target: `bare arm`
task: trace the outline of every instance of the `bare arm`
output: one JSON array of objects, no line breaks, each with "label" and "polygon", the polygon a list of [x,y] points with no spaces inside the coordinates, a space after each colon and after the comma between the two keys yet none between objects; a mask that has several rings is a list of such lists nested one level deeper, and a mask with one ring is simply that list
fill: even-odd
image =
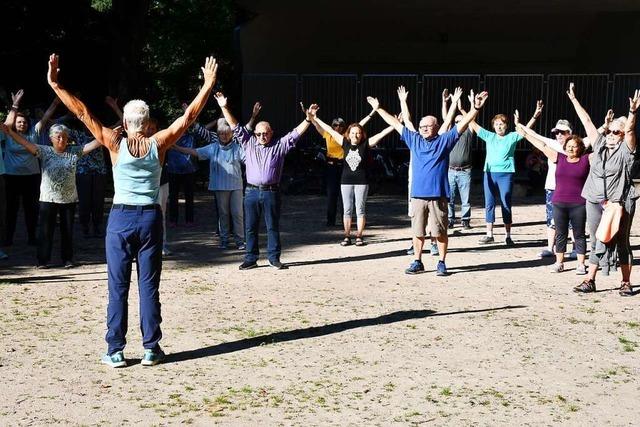
[{"label": "bare arm", "polygon": [[519,114],[517,109],[514,114],[514,121],[517,131],[529,142],[545,154],[546,157],[553,162],[557,162],[558,152],[547,145],[540,137],[537,133],[527,127],[522,125],[519,121]]},{"label": "bare arm", "polygon": [[49,84],[58,97],[67,108],[81,120],[92,134],[101,144],[106,146],[111,151],[117,152],[117,148],[115,140],[118,135],[111,129],[102,125],[98,119],[93,116],[84,103],[71,93],[58,84],[59,62],[58,55],[52,54],[49,59],[47,79]]},{"label": "bare arm", "polygon": [[257,117],[260,112],[262,108],[262,106],[260,102],[256,102],[253,107],[252,112],[252,114],[250,119],[245,126],[245,127],[251,131],[255,128],[255,124],[257,119]]},{"label": "bare arm", "polygon": [[59,98],[56,97],[45,112],[39,122],[35,126],[35,131],[39,134],[43,128],[44,128],[51,118],[56,109],[60,102]]},{"label": "bare arm", "polygon": [[400,86],[397,91],[401,107],[401,113],[403,121],[405,127],[411,131],[415,132],[416,130],[411,120],[411,115],[409,110],[407,101],[409,92],[403,87],[405,86]]},{"label": "bare arm", "polygon": [[624,139],[627,146],[631,152],[635,152],[636,148],[636,139],[635,130],[637,111],[638,107],[640,104],[640,90],[635,90],[633,98],[629,98],[629,105],[630,103],[629,111],[625,127],[625,137]]},{"label": "bare arm", "polygon": [[344,136],[336,131],[330,126],[324,122],[316,116],[313,121],[313,123],[316,128],[322,134],[325,132],[329,134],[339,145],[343,145]]},{"label": "bare arm", "polygon": [[371,137],[370,137],[368,142],[370,147],[375,147],[380,141],[383,138],[392,132],[393,132],[394,128],[393,126],[388,126],[387,128],[375,135]]},{"label": "bare arm", "polygon": [[367,100],[374,110],[376,110],[380,116],[387,124],[391,126],[401,135],[404,127],[400,121],[396,117],[379,107],[379,102],[377,98],[371,97],[367,97]]},{"label": "bare arm", "polygon": [[13,127],[15,123],[15,117],[20,105],[20,102],[25,92],[21,89],[15,93],[11,93],[12,101],[12,105],[10,110],[6,118],[4,123],[9,127]]},{"label": "bare arm", "polygon": [[[542,100],[538,100],[536,104],[536,109],[532,117],[526,125],[527,128],[532,128],[532,127],[541,114],[543,109],[543,102]],[[519,132],[517,127],[516,130],[522,135],[523,135],[520,131]]]},{"label": "bare arm", "polygon": [[37,146],[29,141],[20,134],[16,132],[10,127],[5,124],[0,125],[0,129],[4,133],[9,136],[15,141],[22,146],[29,152],[33,155],[36,155],[37,150]]},{"label": "bare arm", "polygon": [[567,93],[582,124],[586,131],[587,135],[589,139],[592,143],[596,141],[599,135],[597,130],[589,115],[586,111],[581,105],[577,99],[575,95],[575,90],[574,83],[570,83],[570,87]]},{"label": "bare arm", "polygon": [[227,98],[220,92],[216,92],[214,96],[223,113],[225,119],[229,125],[232,130],[235,130],[238,125],[238,122],[229,109],[227,103]]},{"label": "bare arm", "polygon": [[455,116],[458,103],[461,97],[463,92],[461,87],[457,87],[454,92],[454,95],[450,96],[451,101],[451,106],[448,111],[444,118],[443,124],[440,128],[438,132],[440,134],[447,132],[450,128]]},{"label": "bare arm", "polygon": [[[475,119],[479,111],[484,105],[488,97],[488,92],[484,91],[474,96],[473,95],[473,91],[471,91],[473,102],[471,105],[470,111],[466,114],[463,117],[457,125],[456,123],[457,130],[459,134],[463,133],[471,123],[475,123]],[[471,125],[473,129],[474,125]],[[479,127],[477,124],[475,126]],[[477,132],[475,128],[474,131]]]},{"label": "bare arm", "polygon": [[451,97],[447,88],[445,88],[442,93],[441,114],[442,119],[444,123],[448,114],[448,111],[447,104]]},{"label": "bare arm", "polygon": [[216,81],[217,67],[216,60],[212,57],[207,57],[204,65],[201,69],[204,76],[204,83],[199,92],[191,103],[186,109],[183,115],[172,123],[168,128],[160,131],[153,136],[158,143],[158,149],[166,149],[177,142],[177,141],[191,125],[196,119],[204,107]]},{"label": "bare arm", "polygon": [[101,146],[100,142],[94,139],[94,140],[86,144],[82,147],[82,150],[83,154],[86,154],[92,151]]},{"label": "bare arm", "polygon": [[375,115],[376,111],[374,110],[373,109],[370,113],[359,121],[359,125],[364,127],[369,120]]}]

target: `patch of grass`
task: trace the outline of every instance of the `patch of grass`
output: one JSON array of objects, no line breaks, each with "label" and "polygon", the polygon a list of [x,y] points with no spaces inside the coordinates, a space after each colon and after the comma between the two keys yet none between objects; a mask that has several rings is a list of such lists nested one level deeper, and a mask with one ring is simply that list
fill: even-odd
[{"label": "patch of grass", "polygon": [[390,382],[383,385],[384,389],[384,390],[388,392],[392,392],[395,389],[396,385]]},{"label": "patch of grass", "polygon": [[640,323],[639,322],[631,321],[627,321],[629,322],[625,322],[626,326],[632,329],[640,327]]},{"label": "patch of grass", "polygon": [[445,387],[441,389],[440,394],[440,395],[445,396],[451,396],[453,394],[450,388],[451,387]]},{"label": "patch of grass", "polygon": [[623,351],[626,352],[634,352],[636,347],[638,347],[638,343],[630,340],[624,337],[625,336],[621,336],[619,337],[618,338],[619,342],[623,345]]}]

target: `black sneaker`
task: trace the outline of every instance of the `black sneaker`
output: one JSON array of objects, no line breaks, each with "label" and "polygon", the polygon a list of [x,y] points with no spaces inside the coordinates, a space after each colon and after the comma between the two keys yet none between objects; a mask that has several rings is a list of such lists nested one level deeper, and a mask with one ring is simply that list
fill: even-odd
[{"label": "black sneaker", "polygon": [[64,262],[64,268],[68,269],[76,267],[77,265],[76,263],[70,260]]},{"label": "black sneaker", "polygon": [[405,271],[406,274],[411,274],[409,275],[418,274],[424,272],[424,267],[423,263],[419,260],[414,260],[410,265]]},{"label": "black sneaker", "polygon": [[505,244],[508,246],[514,246],[515,244],[513,240],[512,241],[511,237],[506,237],[505,240]]},{"label": "black sneaker", "polygon": [[287,266],[279,261],[269,261],[269,264],[273,267],[279,270],[288,269],[288,266]]},{"label": "black sneaker", "polygon": [[257,263],[254,261],[255,262],[244,261],[239,267],[240,270],[247,270],[252,269],[257,267]]},{"label": "black sneaker", "polygon": [[462,225],[463,229],[468,230],[469,230],[473,227],[470,226],[470,222],[468,221],[462,221]]},{"label": "black sneaker", "polygon": [[448,223],[448,227],[449,229],[453,229],[454,227],[454,223],[455,223],[453,219],[449,219]]}]

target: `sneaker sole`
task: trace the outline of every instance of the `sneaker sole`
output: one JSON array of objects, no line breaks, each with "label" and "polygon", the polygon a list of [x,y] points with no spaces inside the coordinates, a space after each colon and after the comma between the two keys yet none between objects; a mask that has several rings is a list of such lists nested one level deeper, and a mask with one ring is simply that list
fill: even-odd
[{"label": "sneaker sole", "polygon": [[163,359],[151,361],[148,361],[143,359],[141,362],[141,365],[144,366],[154,366],[160,364],[163,360]]},{"label": "sneaker sole", "polygon": [[101,364],[102,363],[113,368],[120,368],[128,366],[126,361],[118,362],[110,362],[103,360],[101,360]]},{"label": "sneaker sole", "polygon": [[426,271],[422,270],[413,272],[414,271],[409,271],[405,270],[405,274],[411,275],[415,275],[424,273]]},{"label": "sneaker sole", "polygon": [[249,270],[255,268],[259,267],[258,266],[257,264],[253,264],[253,265],[246,267],[239,267],[239,270]]}]

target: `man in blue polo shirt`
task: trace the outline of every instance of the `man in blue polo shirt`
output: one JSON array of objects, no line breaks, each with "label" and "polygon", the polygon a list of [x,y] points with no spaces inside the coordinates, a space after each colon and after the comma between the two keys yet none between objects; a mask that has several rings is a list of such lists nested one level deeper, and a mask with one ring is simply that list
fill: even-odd
[{"label": "man in blue polo shirt", "polygon": [[412,226],[414,251],[416,258],[405,272],[409,274],[416,274],[425,271],[421,258],[425,237],[425,229],[429,220],[431,236],[436,237],[440,256],[437,267],[437,276],[447,276],[446,261],[448,238],[447,232],[448,202],[450,195],[448,176],[449,154],[461,135],[475,118],[487,99],[489,93],[483,92],[472,97],[474,102],[467,114],[448,132],[438,135],[439,124],[435,116],[426,116],[421,119],[419,125],[419,132],[411,131],[401,124],[395,117],[379,107],[377,98],[368,97],[367,99],[373,109],[377,111],[383,119],[399,133],[411,152],[413,177],[411,189],[412,206],[413,210]]}]

